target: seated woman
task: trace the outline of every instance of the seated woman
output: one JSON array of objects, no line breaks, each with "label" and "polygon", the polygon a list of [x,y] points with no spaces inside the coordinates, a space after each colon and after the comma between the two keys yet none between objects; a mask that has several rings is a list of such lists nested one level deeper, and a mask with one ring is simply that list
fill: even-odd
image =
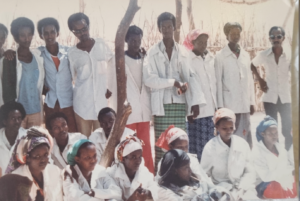
[{"label": "seated woman", "polygon": [[102,200],[106,199],[119,200],[121,199],[121,189],[117,186],[112,178],[106,173],[105,168],[97,164],[97,157],[96,148],[93,143],[86,139],[82,139],[75,142],[68,152],[67,156],[68,164],[69,164],[64,170],[67,176],[65,176],[63,183],[63,190],[65,197],[65,201],[69,201],[78,200],[83,201]]},{"label": "seated woman", "polygon": [[224,194],[222,198],[220,199],[217,192],[213,190],[209,192],[207,184],[204,182],[200,181],[192,171],[191,168],[191,162],[190,158],[186,152],[182,150],[178,149],[172,149],[167,152],[163,157],[161,163],[161,168],[159,173],[161,177],[159,180],[160,187],[158,191],[158,200],[171,201],[183,201],[200,200],[209,201],[213,199],[216,200],[228,200],[230,198],[228,194]]},{"label": "seated woman", "polygon": [[27,131],[27,135],[21,138],[17,143],[15,147],[14,152],[12,156],[9,164],[6,170],[6,174],[10,173],[28,177],[33,183],[30,193],[31,200],[40,201],[46,200],[49,201],[63,201],[62,187],[62,183],[61,179],[60,170],[57,166],[48,164],[48,160],[51,150],[53,142],[52,143],[52,138],[46,130],[40,127],[32,127]]},{"label": "seated woman", "polygon": [[68,130],[68,120],[64,113],[58,112],[49,116],[47,120],[46,121],[46,127],[51,135],[53,136],[53,148],[51,154],[51,159],[53,160],[53,164],[57,166],[61,169],[63,169],[68,165],[67,160],[67,154],[69,149],[74,143],[75,142],[80,139],[86,139],[86,136],[81,134],[82,133],[69,133]]},{"label": "seated woman", "polygon": [[217,131],[217,136],[213,138],[205,145],[201,160],[201,165],[204,170],[211,178],[214,184],[226,188],[230,193],[232,197],[232,200],[244,200],[257,199],[255,188],[255,170],[254,170],[251,158],[251,153],[249,145],[245,140],[238,136],[233,134],[235,127],[235,122],[236,118],[234,113],[230,110],[226,108],[221,108],[215,112],[213,120]]},{"label": "seated woman", "polygon": [[150,199],[157,200],[157,185],[154,181],[153,175],[142,163],[142,149],[143,141],[134,136],[129,136],[117,146],[115,150],[115,161],[116,163],[112,165],[112,167],[107,168],[107,171],[110,176],[113,177],[117,184],[122,190],[122,199],[128,201],[137,201],[135,200],[144,201]]},{"label": "seated woman", "polygon": [[268,199],[272,199],[295,198],[297,195],[297,191],[295,183],[294,174],[293,176],[294,166],[289,160],[288,154],[284,146],[278,143],[278,129],[276,120],[269,116],[266,116],[262,122],[258,126],[256,131],[256,135],[258,143],[253,150],[253,154],[254,166],[257,173],[257,182],[258,186],[256,188],[259,198]]}]

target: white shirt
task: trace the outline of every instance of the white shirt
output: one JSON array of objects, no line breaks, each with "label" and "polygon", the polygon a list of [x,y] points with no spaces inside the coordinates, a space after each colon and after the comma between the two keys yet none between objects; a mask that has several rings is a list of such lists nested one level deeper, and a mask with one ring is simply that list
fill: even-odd
[{"label": "white shirt", "polygon": [[[97,152],[97,160],[99,164],[101,157],[106,147],[108,139],[106,137],[104,132],[102,128],[98,128],[90,135],[89,140],[95,144]],[[132,135],[135,133],[134,131],[130,129],[125,127],[123,134],[120,140],[121,141],[125,140],[127,136]]]},{"label": "white shirt", "polygon": [[255,187],[255,171],[253,167],[250,148],[248,144],[245,140],[238,136],[234,135],[231,136],[231,147],[228,147],[223,141],[219,135],[210,140],[205,146],[202,155],[201,161],[201,165],[204,170],[212,180],[215,185],[222,186],[228,190],[230,190],[234,188],[247,190],[253,190]]},{"label": "white shirt", "polygon": [[[47,201],[63,201],[62,180],[61,173],[60,169],[56,166],[51,164],[47,164],[47,165],[43,172],[43,179],[44,185],[43,189],[44,193],[44,200]],[[22,165],[14,171],[13,170],[12,174],[16,174],[27,177],[32,181],[34,180],[30,171],[27,165]],[[30,193],[31,200],[35,200],[39,187],[33,182]]]},{"label": "white shirt", "polygon": [[[187,115],[191,115],[190,111],[192,106],[197,105],[203,106],[206,105],[205,98],[200,85],[198,77],[193,71],[190,65],[191,61],[189,57],[189,53],[187,52],[186,48],[174,42],[171,60],[168,59],[163,42],[164,41],[160,41],[148,50],[147,55],[144,61],[144,73],[143,71],[144,81],[145,85],[151,88],[151,105],[152,115],[164,116],[164,109],[163,104],[180,103],[187,103]],[[188,83],[188,89],[184,94],[178,95],[177,89],[174,85],[175,80],[182,83]]]},{"label": "white shirt", "polygon": [[[147,122],[151,120],[150,88],[145,85],[142,79],[143,59],[136,60],[129,57],[125,54],[125,68],[127,79],[127,100],[130,104],[132,108],[132,112],[129,116],[127,121],[127,125],[140,122]],[[116,74],[115,59],[114,57],[109,61],[108,74],[108,87],[112,94],[111,98],[109,100],[109,106],[117,112],[117,91]],[[141,80],[141,87],[139,83],[138,83]],[[136,80],[140,80],[138,82]]]},{"label": "white shirt", "polygon": [[239,57],[237,58],[235,54],[231,51],[228,45],[227,45],[216,54],[215,61],[215,70],[217,82],[217,107],[224,107],[230,109],[235,113],[250,113],[250,105],[255,105],[254,86],[253,78],[251,70],[251,64],[249,55],[246,51],[241,48]]},{"label": "white shirt", "polygon": [[73,79],[75,84],[73,92],[73,107],[75,112],[81,117],[85,120],[97,120],[97,115],[101,109],[107,106],[107,100],[105,96],[107,90],[107,86],[106,65],[108,60],[112,57],[112,53],[106,43],[102,39],[98,38],[99,39],[95,39],[95,43],[90,52],[83,51],[74,46],[70,48],[68,54],[70,63],[70,67]]},{"label": "white shirt", "polygon": [[[121,200],[122,193],[120,188],[116,184],[114,180],[107,174],[105,168],[97,164],[92,172],[92,174],[90,186],[77,165],[75,165],[74,168],[78,175],[78,183],[74,178],[72,182],[69,176],[63,182],[63,190],[65,198],[65,201],[96,201],[103,200],[103,201],[107,199],[112,201]],[[95,193],[94,197],[90,197],[87,193],[91,191],[92,189]],[[69,165],[67,166],[66,171],[70,171]]]},{"label": "white shirt", "polygon": [[200,56],[194,55],[196,54],[191,51],[190,52],[191,57],[192,61],[191,65],[194,71],[198,75],[200,79],[201,87],[205,96],[206,102],[206,106],[200,107],[200,113],[198,117],[196,118],[202,118],[206,117],[213,116],[217,108],[216,87],[216,79],[214,65],[214,59],[213,55],[209,52],[205,55],[205,59],[204,59]]},{"label": "white shirt", "polygon": [[5,128],[1,128],[0,131],[0,151],[1,155],[0,160],[0,167],[2,170],[2,176],[4,175],[13,151],[14,151],[14,148],[17,141],[19,139],[27,134],[27,130],[21,127],[19,128],[19,132],[16,138],[15,142],[13,146],[11,146],[6,137],[5,132]]},{"label": "white shirt", "polygon": [[68,151],[76,141],[81,139],[85,139],[87,138],[86,136],[81,134],[82,133],[68,133],[68,142],[63,152],[60,152],[60,151],[59,147],[55,138],[53,138],[53,146],[51,154],[51,159],[53,160],[53,164],[57,166],[61,169],[65,168],[68,165],[67,160],[67,155]]},{"label": "white shirt", "polygon": [[113,177],[118,186],[122,189],[123,200],[127,200],[138,187],[142,184],[142,188],[149,190],[150,190],[154,201],[158,201],[157,197],[158,195],[157,194],[158,186],[156,182],[154,182],[154,177],[145,166],[141,164],[138,169],[132,182],[131,183],[125,171],[125,166],[121,163],[115,163],[112,167],[108,167],[107,169],[107,173],[112,177]]},{"label": "white shirt", "polygon": [[288,153],[284,147],[278,143],[275,144],[277,150],[280,155],[277,156],[265,147],[263,141],[259,141],[252,151],[254,164],[257,175],[257,179],[256,186],[262,182],[270,182],[275,181],[281,184],[282,187],[292,189],[294,181],[294,176],[291,174],[294,169],[293,164],[289,160]]},{"label": "white shirt", "polygon": [[257,67],[258,66],[263,66],[265,70],[265,74],[266,76],[265,80],[269,89],[266,94],[265,92],[262,97],[262,101],[276,104],[279,96],[282,103],[291,103],[291,97],[290,74],[290,59],[284,51],[279,58],[278,65],[275,60],[275,56],[271,48],[270,48],[263,51],[259,52],[256,56],[252,61],[253,65]]}]

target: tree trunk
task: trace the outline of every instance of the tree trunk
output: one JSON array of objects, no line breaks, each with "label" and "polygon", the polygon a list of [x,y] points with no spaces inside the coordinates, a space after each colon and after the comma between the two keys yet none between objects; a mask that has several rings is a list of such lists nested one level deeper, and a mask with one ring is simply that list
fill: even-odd
[{"label": "tree trunk", "polygon": [[111,132],[105,149],[100,161],[100,165],[105,167],[109,167],[112,163],[114,158],[114,151],[116,146],[117,146],[124,131],[128,117],[131,112],[131,107],[129,103],[125,102],[127,98],[126,91],[126,86],[125,63],[125,55],[124,50],[125,36],[132,21],[136,12],[140,9],[137,4],[137,0],[130,0],[127,10],[118,28],[115,40],[115,52],[116,66],[117,88],[117,95],[118,99],[117,106],[117,113],[115,122]]},{"label": "tree trunk", "polygon": [[182,24],[181,18],[182,14],[182,0],[175,0],[176,4],[176,27],[174,35],[174,38],[177,43],[179,43],[180,39],[180,28]]},{"label": "tree trunk", "polygon": [[189,31],[191,31],[195,29],[194,18],[193,19],[192,6],[192,0],[187,0],[187,12],[189,23]]}]

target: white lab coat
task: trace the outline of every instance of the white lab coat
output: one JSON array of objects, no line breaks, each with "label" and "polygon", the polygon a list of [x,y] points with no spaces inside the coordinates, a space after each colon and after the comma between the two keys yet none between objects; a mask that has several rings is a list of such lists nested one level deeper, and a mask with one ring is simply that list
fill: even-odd
[{"label": "white lab coat", "polygon": [[205,146],[202,155],[201,161],[201,165],[203,169],[208,175],[212,180],[215,185],[223,187],[232,192],[236,189],[242,189],[246,191],[244,199],[256,199],[255,180],[255,171],[253,165],[250,148],[248,144],[245,140],[238,136],[234,135],[231,136],[231,147],[229,147],[224,143],[219,135],[210,140]]},{"label": "white lab coat", "polygon": [[[126,62],[126,58],[129,57],[125,55],[125,68],[127,79],[127,100],[130,104],[132,108],[132,112],[129,116],[127,121],[127,125],[140,122],[148,122],[151,120],[151,116],[150,93],[150,88],[148,87],[142,82],[142,87],[141,92]],[[116,73],[115,58],[114,55],[110,61],[109,60],[108,67],[108,87],[112,94],[111,98],[109,100],[109,106],[117,112],[117,92]],[[143,66],[141,66],[141,71],[143,70]]]},{"label": "white lab coat", "polygon": [[125,171],[125,169],[124,165],[120,162],[119,163],[115,163],[112,167],[108,167],[107,170],[108,174],[112,177],[113,177],[118,186],[122,189],[122,197],[124,201],[124,199],[128,199],[139,186],[142,185],[142,188],[149,190],[150,190],[154,201],[158,201],[158,194],[157,196],[158,187],[157,183],[154,181],[154,177],[152,173],[150,173],[148,169],[142,164],[140,165],[138,170],[135,174],[135,176],[132,182],[131,183]]},{"label": "white lab coat", "polygon": [[257,175],[257,179],[256,186],[262,182],[270,182],[275,181],[281,184],[284,189],[288,188],[293,189],[294,177],[291,172],[295,169],[293,165],[289,160],[288,153],[284,147],[277,142],[275,145],[279,154],[278,157],[266,148],[262,140],[253,148],[252,152],[253,156],[254,165]]},{"label": "white lab coat", "polygon": [[251,70],[251,63],[249,54],[243,49],[240,50],[240,54],[238,58],[236,56],[230,49],[228,45],[227,45],[215,55],[215,70],[217,82],[217,103],[218,107],[225,107],[232,110],[235,113],[250,113],[250,105],[255,105],[254,87],[253,78]]},{"label": "white lab coat", "polygon": [[[97,160],[99,164],[101,157],[106,147],[108,139],[106,137],[104,132],[102,128],[98,128],[90,135],[89,140],[95,144],[97,153]],[[125,127],[123,134],[121,137],[120,141],[121,141],[125,140],[127,136],[132,135],[135,133],[134,131],[130,129]]]},{"label": "white lab coat", "polygon": [[[41,117],[41,120],[43,120],[43,103],[42,92],[44,84],[45,73],[44,66],[44,60],[39,49],[30,49],[31,53],[32,53],[36,60],[38,65],[39,75],[37,85],[38,91],[39,89],[40,101],[41,109],[40,113]],[[22,75],[22,63],[17,59],[16,62],[17,62],[16,66],[17,76],[16,93],[17,96],[16,101],[18,100],[19,92],[19,87]],[[4,104],[3,97],[2,86],[3,66],[3,62],[4,56],[0,61],[0,106]],[[16,58],[19,58],[18,57],[17,50],[16,52]]]},{"label": "white lab coat", "polygon": [[[165,63],[169,62],[165,59],[167,59],[159,47],[160,42],[152,46],[148,51],[144,61],[143,76],[145,85],[151,88],[151,105],[152,115],[165,116],[163,105],[164,101],[164,91],[166,88],[173,87],[175,79],[168,79],[166,75]],[[185,101],[187,105],[187,109],[186,111],[187,115],[191,115],[191,106],[198,105],[202,106],[206,105],[206,101],[199,82],[199,78],[194,72],[191,67],[191,60],[188,52],[185,47],[180,45],[175,42],[175,46],[179,47],[178,48],[178,64],[175,68],[176,68],[176,72],[171,73],[177,73],[181,80],[188,83],[188,87],[187,91],[183,94],[185,97]],[[176,102],[173,98],[173,102],[176,103]]]},{"label": "white lab coat", "polygon": [[[50,164],[48,164],[44,170],[43,172],[44,186],[43,190],[44,192],[44,200],[47,201],[63,201],[62,180],[61,175],[61,171],[57,166]],[[12,172],[12,174],[16,174],[27,177],[32,181],[33,181],[33,178],[28,166],[26,165],[21,165],[21,166]],[[31,200],[35,200],[37,194],[38,186],[34,183],[33,182],[31,189],[30,194]]]},{"label": "white lab coat", "polygon": [[8,148],[6,145],[7,142],[8,144],[8,141],[5,135],[5,128],[1,128],[0,131],[0,151],[1,155],[0,160],[0,167],[2,170],[2,176],[4,175],[13,151],[14,151],[14,148],[17,141],[19,139],[27,134],[27,130],[21,127],[19,129],[19,133],[17,137],[16,138],[14,145],[9,149]]},{"label": "white lab coat", "polygon": [[[78,175],[78,183],[74,178],[72,182],[70,177],[67,176],[66,180],[63,181],[63,190],[65,198],[65,201],[96,201],[103,200],[103,201],[107,199],[112,201],[121,200],[122,193],[120,188],[116,184],[114,180],[107,174],[105,168],[99,165],[96,165],[92,173],[91,184],[89,185],[87,181],[82,174],[78,166],[76,164],[74,167]],[[90,197],[87,193],[91,191],[92,189],[95,193],[95,197]],[[71,174],[69,165],[65,170]]]},{"label": "white lab coat", "polygon": [[68,143],[62,153],[60,151],[55,138],[53,138],[53,148],[51,154],[51,158],[53,162],[53,164],[57,166],[61,169],[63,169],[68,165],[67,160],[67,155],[68,151],[76,141],[82,139],[86,139],[86,136],[81,134],[82,133],[68,133],[69,138],[68,139]]}]

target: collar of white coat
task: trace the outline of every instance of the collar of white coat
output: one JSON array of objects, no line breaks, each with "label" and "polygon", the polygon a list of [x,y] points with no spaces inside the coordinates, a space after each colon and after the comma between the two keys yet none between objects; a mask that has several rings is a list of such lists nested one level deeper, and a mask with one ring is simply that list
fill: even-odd
[{"label": "collar of white coat", "polygon": [[[262,150],[269,153],[274,155],[276,158],[276,155],[275,155],[268,149],[267,148],[263,142],[262,139],[261,141],[257,143],[257,146]],[[286,153],[286,151],[282,145],[281,146],[278,142],[274,144],[276,145],[275,146],[279,154],[278,157],[282,155],[285,150]]]},{"label": "collar of white coat", "polygon": [[[274,54],[272,48],[272,47],[266,50],[266,55],[269,56]],[[282,48],[283,52],[282,50],[282,56],[286,56],[286,52],[285,52],[284,48]]]},{"label": "collar of white coat", "polygon": [[[128,188],[131,187],[135,187],[136,185],[136,189],[140,184],[139,179],[140,175],[144,175],[142,174],[141,173],[143,167],[143,164],[140,165],[139,168],[135,174],[134,178],[132,182],[130,182],[129,178],[126,173],[125,168],[123,164],[123,163],[120,162],[113,165],[117,166],[116,167],[116,169],[114,177],[119,179],[125,181],[124,185]],[[145,174],[144,176],[146,176]]]},{"label": "collar of white coat", "polygon": [[233,151],[238,151],[240,152],[244,150],[245,149],[244,147],[244,143],[240,143],[237,141],[245,140],[239,137],[240,136],[235,136],[234,133],[231,137],[231,143],[230,147],[224,143],[220,136],[220,134],[218,134],[217,137],[217,145],[220,145],[215,148],[217,148],[216,151],[217,153],[215,154],[219,154],[229,149],[231,149]]},{"label": "collar of white coat", "polygon": [[108,139],[106,138],[103,128],[99,128],[97,129],[91,134],[90,139],[92,141],[97,143],[104,144],[106,143]]},{"label": "collar of white coat", "polygon": [[[159,54],[159,56],[164,57],[165,59],[165,57],[160,47],[161,46],[165,48],[165,46],[162,40],[150,48],[147,54],[149,55],[149,57],[153,56],[157,54]],[[174,45],[176,50],[178,50],[178,54],[179,54],[184,57],[187,57],[188,56],[188,52],[185,47],[184,47],[180,45],[176,42],[174,40]]]},{"label": "collar of white coat", "polygon": [[[65,46],[63,46],[58,43],[58,52],[62,54],[67,54],[67,52],[64,47]],[[37,48],[42,52],[48,52],[47,48],[45,47],[47,46],[41,46]]]},{"label": "collar of white coat", "polygon": [[[230,55],[234,55],[235,57],[235,55],[231,50],[229,47],[228,43],[222,50],[224,56],[226,57]],[[246,52],[241,46],[240,44],[240,53],[239,57],[243,56]]]},{"label": "collar of white coat", "polygon": [[[57,142],[55,138],[53,138],[53,146],[52,153],[54,153],[56,151],[60,152]],[[68,142],[65,148],[65,149],[69,147],[68,146],[72,145],[73,143],[72,142],[70,133],[68,133]]]},{"label": "collar of white coat", "polygon": [[77,173],[79,177],[79,179],[78,183],[82,188],[85,182],[85,187],[93,188],[96,187],[97,183],[96,184],[97,179],[101,178],[106,176],[106,172],[104,167],[97,164],[96,163],[94,170],[92,172],[91,183],[91,187],[89,187],[89,185],[87,181],[83,175],[78,165],[75,165],[74,168]]},{"label": "collar of white coat", "polygon": [[[193,51],[189,51],[191,59],[200,59],[202,62],[204,59],[199,55],[198,57]],[[211,52],[207,50],[207,54],[205,55],[205,61],[207,61],[213,59],[213,56]]]},{"label": "collar of white coat", "polygon": [[[26,135],[27,130],[21,127],[19,128],[19,132],[17,136],[14,144],[15,144],[17,140],[21,138],[21,137]],[[5,128],[1,128],[0,131],[0,139],[6,138],[7,139],[5,135]],[[0,140],[0,147],[5,146],[6,148],[6,146],[3,140]]]},{"label": "collar of white coat", "polygon": [[[29,169],[28,165],[21,165],[20,167],[15,170],[16,171],[20,174],[21,172],[21,175],[27,177],[32,181],[34,180],[32,175]],[[44,190],[46,185],[49,181],[49,175],[47,174],[47,170],[48,164],[45,169],[42,172],[43,176],[44,188]]]}]

